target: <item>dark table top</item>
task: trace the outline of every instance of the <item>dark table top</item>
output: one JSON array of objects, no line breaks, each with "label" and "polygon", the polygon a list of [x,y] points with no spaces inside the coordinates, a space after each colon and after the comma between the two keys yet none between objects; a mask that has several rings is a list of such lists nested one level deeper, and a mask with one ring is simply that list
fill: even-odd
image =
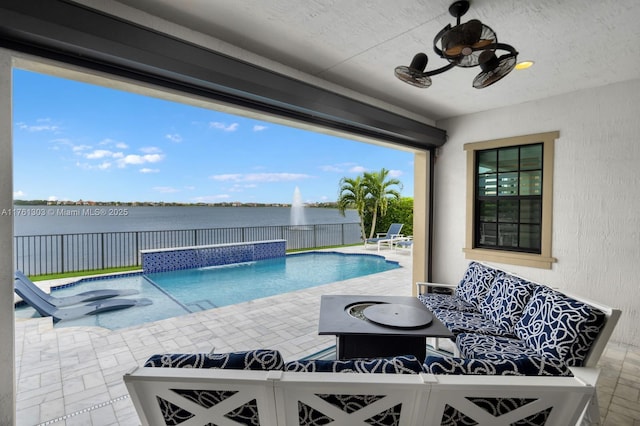
[{"label": "dark table top", "polygon": [[335,335],[358,334],[409,336],[440,337],[453,337],[452,333],[434,316],[429,324],[425,326],[407,327],[400,327],[380,324],[375,322],[354,317],[348,313],[349,307],[357,304],[368,303],[380,303],[406,305],[409,317],[412,313],[419,314],[425,311],[430,314],[429,310],[416,297],[398,296],[347,295],[346,295],[322,295],[321,302],[319,324],[319,335],[331,334]]}]

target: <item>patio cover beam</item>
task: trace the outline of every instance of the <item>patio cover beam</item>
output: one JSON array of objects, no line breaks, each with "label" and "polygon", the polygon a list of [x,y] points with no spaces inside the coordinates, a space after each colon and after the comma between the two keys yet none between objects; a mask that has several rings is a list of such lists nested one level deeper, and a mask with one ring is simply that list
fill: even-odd
[{"label": "patio cover beam", "polygon": [[446,131],[401,115],[220,53],[67,0],[4,0],[0,6],[0,46],[19,51],[166,87],[234,105],[380,140],[412,148],[430,150],[443,145],[446,139]]}]

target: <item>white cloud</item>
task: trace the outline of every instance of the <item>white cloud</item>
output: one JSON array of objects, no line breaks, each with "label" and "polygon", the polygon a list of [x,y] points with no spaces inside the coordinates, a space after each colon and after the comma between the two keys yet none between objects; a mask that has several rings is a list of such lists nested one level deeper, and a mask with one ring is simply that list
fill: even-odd
[{"label": "white cloud", "polygon": [[212,179],[218,181],[240,181],[243,175],[239,174],[223,174],[221,175],[216,175],[209,177]]},{"label": "white cloud", "polygon": [[118,167],[123,168],[129,165],[141,165],[147,163],[155,163],[160,161],[165,157],[161,154],[147,154],[145,155],[129,154],[118,160]]},{"label": "white cloud", "polygon": [[118,149],[128,149],[129,147],[126,143],[118,141],[108,138],[107,138],[103,140],[97,145],[106,146],[112,146]]},{"label": "white cloud", "polygon": [[142,173],[144,174],[153,173],[158,173],[160,171],[159,169],[143,168],[139,170],[141,174]]},{"label": "white cloud", "polygon": [[19,197],[25,196],[26,195],[23,191],[19,190],[13,192],[13,196],[14,198]]},{"label": "white cloud", "polygon": [[260,125],[254,125],[253,127],[253,131],[255,132],[262,131],[268,128],[266,127],[268,126]]},{"label": "white cloud", "polygon": [[103,161],[102,163],[98,164],[94,164],[86,162],[76,162],[76,166],[82,169],[87,170],[106,170],[112,167],[113,163],[109,161]]},{"label": "white cloud", "polygon": [[173,193],[180,192],[180,190],[176,188],[168,186],[159,186],[151,188],[154,190],[154,191],[162,193]]},{"label": "white cloud", "polygon": [[397,178],[403,175],[404,174],[403,171],[399,170],[389,170],[389,177],[396,178]]},{"label": "white cloud", "polygon": [[218,129],[227,132],[232,132],[237,130],[239,126],[239,124],[238,123],[234,123],[227,125],[226,123],[216,122],[212,122],[208,125],[212,128]]},{"label": "white cloud", "polygon": [[312,176],[306,174],[288,173],[250,173],[248,174],[233,174],[215,175],[210,177],[211,179],[219,181],[248,182],[276,182],[291,181],[311,178]]},{"label": "white cloud", "polygon": [[48,197],[48,201],[57,201],[58,199],[58,197],[56,196],[52,196],[54,195]]},{"label": "white cloud", "polygon": [[51,123],[52,120],[48,118],[44,119],[40,119],[36,120],[36,124],[28,124],[24,122],[20,122],[16,123],[16,127],[21,130],[24,130],[30,132],[37,132],[48,131],[55,132],[59,130],[59,126]]},{"label": "white cloud", "polygon": [[218,194],[220,195],[216,195],[204,196],[195,197],[192,199],[194,202],[201,203],[206,203],[219,201],[224,200],[230,199],[230,195],[226,194]]},{"label": "white cloud", "polygon": [[246,189],[258,188],[256,184],[234,184],[230,189],[229,187],[229,192],[242,192]]},{"label": "white cloud", "polygon": [[[73,152],[79,152],[88,150],[92,148],[90,145],[75,145],[71,148]],[[64,143],[66,142],[62,142],[60,143]]]},{"label": "white cloud", "polygon": [[115,158],[121,158],[125,155],[121,152],[115,152],[107,150],[94,150],[93,152],[86,154],[85,153],[85,158],[90,159]]},{"label": "white cloud", "polygon": [[354,166],[349,169],[349,172],[356,173],[362,173],[367,171],[367,169],[365,167],[361,166]]},{"label": "white cloud", "polygon": [[140,151],[146,154],[162,153],[160,152],[162,152],[160,148],[150,146],[152,147],[144,147],[140,148]]},{"label": "white cloud", "polygon": [[177,143],[181,143],[183,140],[183,139],[179,134],[175,133],[173,134],[169,134],[165,135],[165,138],[168,139],[173,142]]}]

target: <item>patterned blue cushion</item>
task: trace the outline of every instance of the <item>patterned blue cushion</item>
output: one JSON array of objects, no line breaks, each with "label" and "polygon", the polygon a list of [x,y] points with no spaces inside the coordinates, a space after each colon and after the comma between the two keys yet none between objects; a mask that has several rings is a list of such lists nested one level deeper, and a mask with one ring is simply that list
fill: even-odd
[{"label": "patterned blue cushion", "polygon": [[456,296],[473,305],[478,310],[480,310],[480,305],[491,285],[498,271],[494,269],[477,262],[471,262],[468,267],[463,278],[458,285],[456,289]]},{"label": "patterned blue cushion", "polygon": [[479,312],[463,312],[444,309],[436,309],[431,312],[455,335],[462,333],[478,333],[503,336],[513,337],[513,334],[506,331],[497,325],[492,321]]},{"label": "patterned blue cushion", "polygon": [[475,306],[465,301],[454,295],[450,295],[427,293],[428,294],[418,295],[419,300],[430,310],[441,309],[454,310],[464,312],[478,312]]},{"label": "patterned blue cushion", "polygon": [[581,366],[591,346],[594,337],[599,332],[604,320],[603,314],[585,303],[577,301],[547,287],[539,286],[528,303],[520,320],[514,327],[515,334],[519,337],[529,346],[537,351],[539,355],[556,359],[565,362],[571,366]]},{"label": "patterned blue cushion", "polygon": [[513,360],[525,357],[532,357],[539,356],[538,352],[529,346],[523,341],[514,337],[508,337],[478,334],[479,333],[463,333],[456,336],[456,344],[463,358],[496,360],[509,359]]},{"label": "patterned blue cushion", "polygon": [[340,372],[402,374],[415,374],[423,372],[423,368],[421,363],[414,355],[406,355],[387,358],[363,359],[357,359],[340,361],[336,360],[302,360],[287,362],[284,367],[284,371],[307,372]]},{"label": "patterned blue cushion", "polygon": [[457,375],[506,375],[529,376],[573,376],[570,370],[564,365],[560,363],[537,356],[535,357],[522,357],[515,359],[488,360],[459,358],[435,356],[427,356],[424,363],[425,371],[434,374]]},{"label": "patterned blue cushion", "polygon": [[588,319],[582,332],[578,335],[578,339],[574,343],[569,352],[573,355],[573,360],[570,365],[578,366],[582,366],[593,345],[594,341],[598,336],[606,320],[606,315],[601,311],[591,307],[591,314]]},{"label": "patterned blue cushion", "polygon": [[209,353],[187,354],[159,354],[151,356],[146,362],[144,367],[187,368],[215,368],[230,369],[253,370],[282,370],[284,366],[284,361],[280,353],[276,350],[259,349],[250,351],[226,353],[217,354]]},{"label": "patterned blue cushion", "polygon": [[506,273],[499,273],[492,284],[485,299],[481,302],[480,309],[483,314],[490,319],[500,328],[508,333],[513,333],[515,323],[519,320],[522,315],[524,308],[530,299],[536,285],[528,281]]}]

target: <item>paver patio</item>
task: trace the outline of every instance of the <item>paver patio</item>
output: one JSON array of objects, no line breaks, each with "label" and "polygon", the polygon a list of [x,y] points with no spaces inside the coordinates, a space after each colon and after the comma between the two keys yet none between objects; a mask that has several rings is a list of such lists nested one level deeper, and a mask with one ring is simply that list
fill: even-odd
[{"label": "paver patio", "polygon": [[[143,363],[151,354],[171,352],[222,352],[262,348],[278,349],[286,360],[298,359],[326,348],[335,343],[334,337],[317,335],[320,296],[324,294],[342,294],[411,295],[411,253],[382,250],[380,254],[400,262],[401,268],[381,273],[196,313],[113,331],[95,327],[53,328],[51,318],[16,319],[17,425],[138,425],[139,421],[122,379],[126,372]],[[605,425],[640,425],[640,348],[610,343],[601,360],[602,373],[598,393]],[[339,250],[375,254],[375,250],[364,250],[359,246]]]}]

